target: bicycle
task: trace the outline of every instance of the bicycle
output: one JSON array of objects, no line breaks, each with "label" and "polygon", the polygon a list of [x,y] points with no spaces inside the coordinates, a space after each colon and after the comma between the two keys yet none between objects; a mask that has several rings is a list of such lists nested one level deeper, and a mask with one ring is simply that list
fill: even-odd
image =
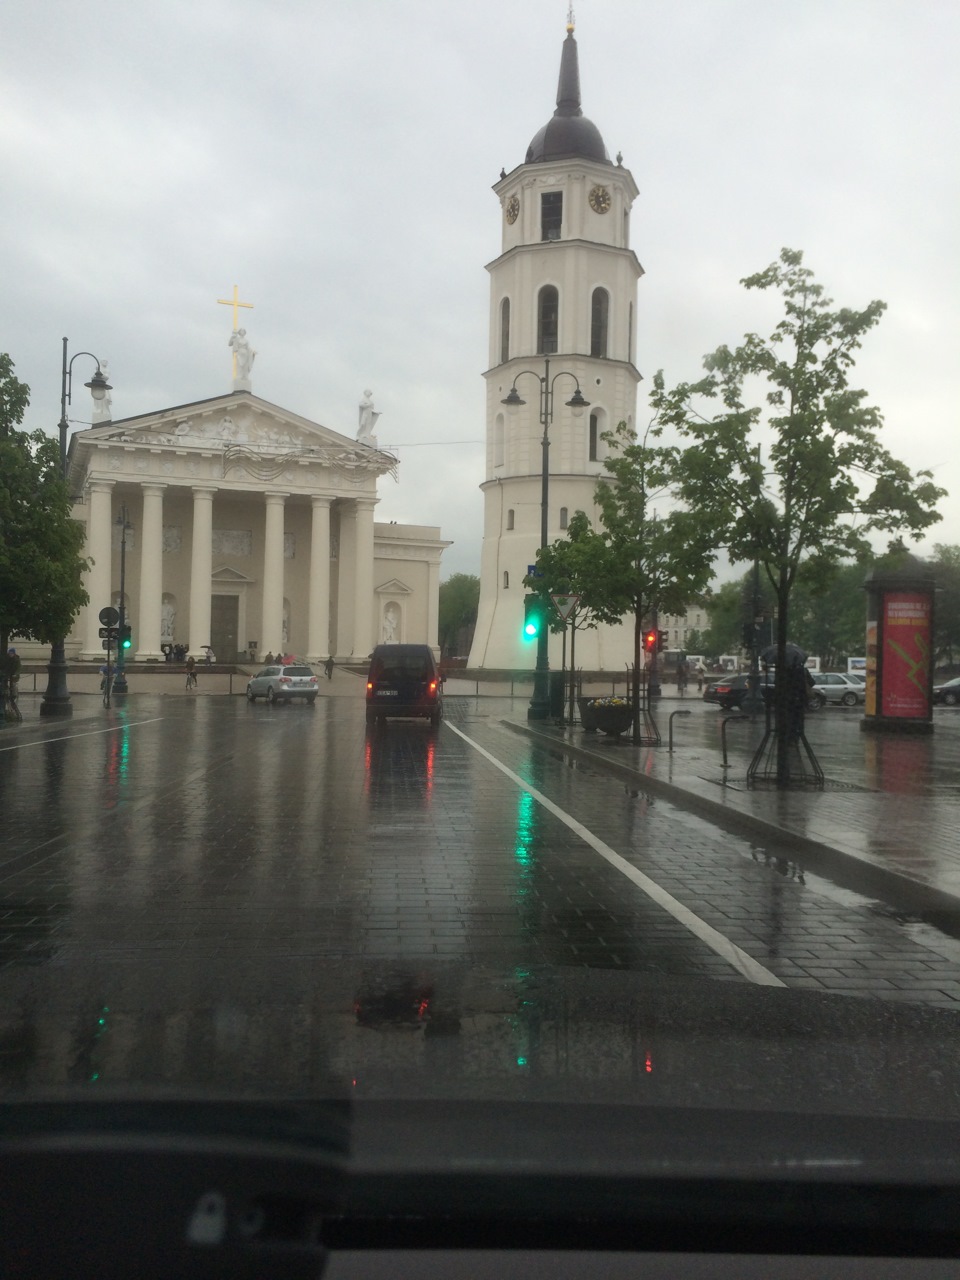
[{"label": "bicycle", "polygon": [[185,690],[189,691],[197,688],[198,682],[195,670],[188,670],[186,673],[186,679]]}]

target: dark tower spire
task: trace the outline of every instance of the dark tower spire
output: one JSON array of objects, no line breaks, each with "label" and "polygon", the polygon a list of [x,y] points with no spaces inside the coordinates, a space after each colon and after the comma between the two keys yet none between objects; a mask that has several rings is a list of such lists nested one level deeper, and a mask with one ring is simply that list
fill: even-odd
[{"label": "dark tower spire", "polygon": [[571,5],[566,26],[567,35],[562,47],[556,106],[553,117],[534,137],[527,151],[525,164],[572,158],[588,159],[609,164],[610,160],[599,131],[595,125],[582,114],[577,44],[574,35],[573,11]]}]

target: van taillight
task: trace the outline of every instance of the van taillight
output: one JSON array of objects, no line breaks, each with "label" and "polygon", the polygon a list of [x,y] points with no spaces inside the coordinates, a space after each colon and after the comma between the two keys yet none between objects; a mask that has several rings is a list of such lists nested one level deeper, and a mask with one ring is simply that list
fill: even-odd
[{"label": "van taillight", "polygon": [[437,682],[434,680],[430,682],[429,688],[429,692],[434,693],[437,688]]}]

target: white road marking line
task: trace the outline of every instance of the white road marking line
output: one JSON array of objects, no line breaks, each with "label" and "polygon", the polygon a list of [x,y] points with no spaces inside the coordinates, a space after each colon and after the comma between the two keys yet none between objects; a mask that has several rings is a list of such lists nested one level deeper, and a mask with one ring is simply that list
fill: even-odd
[{"label": "white road marking line", "polygon": [[22,749],[29,747],[63,741],[117,731],[126,728],[157,722],[167,717],[155,717],[143,721],[127,722],[92,731],[33,741],[0,748],[0,752]]},{"label": "white road marking line", "polygon": [[761,985],[783,987],[787,985],[737,945],[686,907],[654,881],[636,868],[582,824],[563,810],[448,720],[444,724],[556,817],[613,866],[628,878],[644,893],[747,979]]}]

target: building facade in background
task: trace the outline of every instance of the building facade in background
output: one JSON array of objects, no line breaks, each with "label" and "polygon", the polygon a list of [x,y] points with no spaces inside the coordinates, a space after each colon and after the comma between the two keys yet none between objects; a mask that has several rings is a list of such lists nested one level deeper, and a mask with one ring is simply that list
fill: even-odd
[{"label": "building facade in background", "polygon": [[89,605],[79,614],[66,648],[69,658],[102,661],[99,610],[119,601],[121,544],[126,513],[124,596],[137,661],[162,660],[165,645],[181,645],[198,658],[209,644],[222,662],[287,651],[310,661],[364,659],[378,641],[437,643],[440,560],[444,546],[439,528],[376,523],[377,480],[395,470],[396,458],[253,396],[247,379],[235,377],[232,393],[119,421],[103,422],[72,436],[69,453],[70,490],[79,496],[73,515],[85,525]]},{"label": "building facade in background", "polygon": [[[638,192],[630,171],[610,159],[598,128],[581,112],[577,45],[570,22],[562,49],[556,112],[530,143],[524,161],[492,187],[501,205],[502,254],[490,264],[490,343],[486,387],[486,463],[480,603],[469,666],[492,669],[520,669],[532,666],[531,650],[522,640],[524,579],[541,543],[543,395],[553,398],[549,442],[548,542],[563,536],[570,519],[579,508],[598,520],[593,496],[604,458],[603,434],[622,421],[634,426],[639,375],[635,364],[637,283],[643,271],[630,245],[630,213]],[[577,667],[622,670],[632,659],[632,626],[577,631]],[[566,405],[578,385],[589,406],[579,414]],[[551,637],[550,666],[560,667],[561,637]],[[514,386],[525,404],[512,410],[502,403]]]}]

